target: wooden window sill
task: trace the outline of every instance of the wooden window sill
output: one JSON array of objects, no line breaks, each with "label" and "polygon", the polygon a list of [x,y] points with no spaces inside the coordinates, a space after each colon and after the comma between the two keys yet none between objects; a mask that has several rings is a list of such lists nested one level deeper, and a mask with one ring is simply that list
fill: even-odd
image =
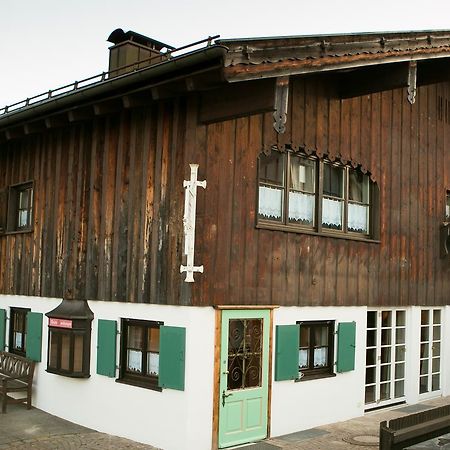
[{"label": "wooden window sill", "polygon": [[300,377],[294,380],[296,382],[301,382],[318,379],[336,377],[336,373],[312,373],[310,374],[306,374],[302,377],[300,379]]},{"label": "wooden window sill", "polygon": [[69,372],[63,372],[56,369],[47,368],[46,371],[47,373],[51,373],[57,375],[72,378],[78,378],[83,379],[90,378],[90,374],[73,373]]},{"label": "wooden window sill", "polygon": [[148,382],[145,380],[141,380],[126,378],[117,378],[115,381],[118,383],[125,384],[129,385],[146,389],[154,390],[155,391],[162,392],[163,389],[156,384]]},{"label": "wooden window sill", "polygon": [[8,231],[0,232],[0,237],[2,236],[18,234],[22,234],[33,233],[34,231],[34,229],[27,229],[25,230],[12,230]]},{"label": "wooden window sill", "polygon": [[379,244],[381,241],[373,238],[362,235],[353,234],[345,233],[337,231],[333,232],[334,231],[325,232],[327,231],[318,232],[314,230],[310,229],[306,229],[290,225],[279,224],[273,223],[259,222],[255,225],[257,229],[264,229],[273,231],[292,232],[301,234],[305,234],[323,237],[328,237],[332,238],[350,240],[362,242]]}]

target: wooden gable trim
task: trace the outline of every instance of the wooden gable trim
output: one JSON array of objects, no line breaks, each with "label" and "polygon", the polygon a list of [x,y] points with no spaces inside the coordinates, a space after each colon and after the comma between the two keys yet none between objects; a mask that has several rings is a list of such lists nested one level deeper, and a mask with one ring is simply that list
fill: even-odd
[{"label": "wooden gable trim", "polygon": [[440,48],[434,48],[425,50],[419,49],[407,51],[400,51],[387,54],[383,53],[368,54],[364,53],[351,55],[333,56],[329,56],[318,58],[304,58],[300,59],[290,58],[284,58],[280,55],[280,60],[275,62],[263,62],[259,64],[241,64],[229,66],[224,68],[224,77],[227,81],[232,82],[296,75],[316,73],[320,72],[341,70],[392,63],[398,63],[412,60],[413,61],[429,60],[439,58],[449,58],[448,50]]},{"label": "wooden gable trim", "polygon": [[268,156],[273,151],[285,152],[290,150],[295,153],[300,152],[310,156],[315,156],[319,159],[327,159],[333,162],[341,163],[345,166],[351,166],[352,168],[360,170],[364,174],[368,174],[371,180],[376,183],[377,181],[373,172],[363,163],[355,161],[351,159],[347,159],[343,156],[338,154],[321,152],[317,149],[308,148],[306,145],[302,144],[276,144],[272,145],[266,145],[262,148],[262,152]]}]

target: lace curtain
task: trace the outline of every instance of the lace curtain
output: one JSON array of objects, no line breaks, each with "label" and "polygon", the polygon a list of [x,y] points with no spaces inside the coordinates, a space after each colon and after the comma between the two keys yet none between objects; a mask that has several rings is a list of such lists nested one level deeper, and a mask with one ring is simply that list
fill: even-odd
[{"label": "lace curtain", "polygon": [[138,372],[142,372],[142,353],[141,351],[133,350],[128,350],[127,355],[128,356],[127,367],[128,370]]},{"label": "lace curtain", "polygon": [[279,219],[282,215],[282,194],[284,190],[265,186],[259,186],[259,214],[265,217]]},{"label": "lace curtain", "polygon": [[147,374],[154,375],[158,375],[159,373],[159,353],[147,352]]},{"label": "lace curtain", "polygon": [[306,194],[299,192],[289,192],[289,219],[294,220],[299,220],[307,222],[312,224],[313,222],[315,201],[315,196]]},{"label": "lace curtain", "polygon": [[306,349],[300,349],[299,352],[299,368],[301,369],[308,368],[308,350]]},{"label": "lace curtain", "polygon": [[368,207],[363,205],[354,204],[348,203],[348,230],[354,231],[368,233]]},{"label": "lace curtain", "polygon": [[325,347],[321,347],[323,348],[318,348],[314,349],[314,366],[315,368],[319,367],[323,367],[327,365],[327,348]]},{"label": "lace curtain", "polygon": [[[325,367],[328,363],[327,358],[327,354],[328,350],[327,347],[323,347],[314,349],[314,368]],[[309,367],[308,358],[309,349],[299,349],[299,368],[304,369]]]},{"label": "lace curtain", "polygon": [[325,225],[342,228],[342,201],[327,198],[323,198],[322,209],[322,223]]}]

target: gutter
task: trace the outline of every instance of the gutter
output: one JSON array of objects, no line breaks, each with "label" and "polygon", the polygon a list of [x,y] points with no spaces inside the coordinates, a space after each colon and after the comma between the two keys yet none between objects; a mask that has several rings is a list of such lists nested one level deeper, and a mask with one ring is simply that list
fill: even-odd
[{"label": "gutter", "polygon": [[126,74],[122,75],[62,94],[10,112],[0,117],[0,128],[4,128],[21,121],[28,120],[33,117],[53,112],[70,106],[81,101],[87,101],[104,94],[110,93],[134,84],[147,81],[153,78],[171,73],[181,69],[188,68],[200,63],[209,61],[223,57],[229,49],[222,45],[211,45],[211,46],[181,55],[170,60]]}]

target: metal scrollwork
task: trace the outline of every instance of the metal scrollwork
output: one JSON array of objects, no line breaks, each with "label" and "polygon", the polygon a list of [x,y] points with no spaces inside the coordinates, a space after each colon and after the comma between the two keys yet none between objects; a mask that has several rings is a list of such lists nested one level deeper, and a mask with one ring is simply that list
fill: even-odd
[{"label": "metal scrollwork", "polygon": [[229,324],[228,361],[228,390],[239,389],[260,386],[261,382],[262,350],[262,319],[232,319]]}]

